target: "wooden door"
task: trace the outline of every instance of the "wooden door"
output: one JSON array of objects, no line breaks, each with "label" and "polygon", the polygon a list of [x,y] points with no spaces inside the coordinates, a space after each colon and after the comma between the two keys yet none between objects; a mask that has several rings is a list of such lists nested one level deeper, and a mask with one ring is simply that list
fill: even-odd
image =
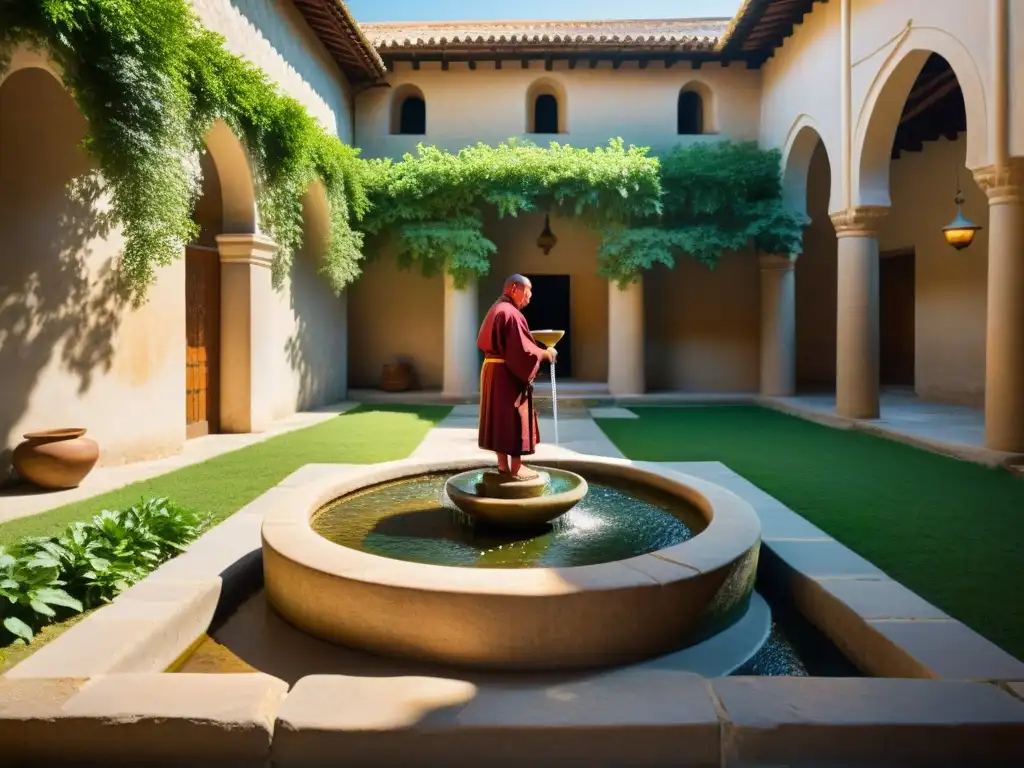
[{"label": "wooden door", "polygon": [[186,415],[187,435],[189,439],[217,432],[219,427],[220,295],[220,269],[219,254],[216,249],[189,245],[186,251]]}]

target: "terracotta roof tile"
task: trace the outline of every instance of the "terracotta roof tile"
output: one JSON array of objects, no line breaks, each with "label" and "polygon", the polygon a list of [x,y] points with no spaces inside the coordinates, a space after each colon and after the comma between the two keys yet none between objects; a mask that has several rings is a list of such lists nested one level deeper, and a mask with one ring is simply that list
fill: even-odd
[{"label": "terracotta roof tile", "polygon": [[473,22],[397,22],[362,24],[361,28],[372,44],[381,52],[402,48],[534,46],[603,48],[608,47],[639,46],[651,48],[686,46],[712,50],[731,23],[729,18],[675,19],[608,21],[499,21]]}]

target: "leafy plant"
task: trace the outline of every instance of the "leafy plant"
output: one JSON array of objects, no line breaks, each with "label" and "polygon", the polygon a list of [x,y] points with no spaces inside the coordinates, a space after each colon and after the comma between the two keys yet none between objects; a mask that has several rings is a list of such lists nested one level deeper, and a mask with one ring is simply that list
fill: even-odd
[{"label": "leafy plant", "polygon": [[88,522],[72,524],[62,536],[24,539],[8,551],[0,547],[0,616],[3,628],[16,641],[30,641],[41,626],[110,601],[118,594],[143,578],[159,565],[182,550],[202,533],[209,521],[195,513],[172,505],[165,499],[149,499],[124,511],[103,511]]},{"label": "leafy plant", "polygon": [[201,26],[188,0],[9,0],[0,4],[0,71],[15,45],[24,43],[46,50],[62,70],[64,81],[89,123],[84,148],[95,160],[100,174],[78,187],[109,196],[112,218],[121,223],[126,239],[119,270],[137,305],[143,301],[158,269],[181,257],[184,245],[198,233],[191,214],[201,185],[197,153],[204,151],[204,136],[215,120],[223,119],[241,139],[254,165],[261,225],[279,245],[274,272],[278,284],[302,236],[302,196],[314,179],[322,182],[330,205],[331,237],[321,270],[339,291],[358,276],[363,236],[350,225],[366,208],[356,152],[331,135],[293,99],[282,94],[260,69],[223,48],[223,38]]}]

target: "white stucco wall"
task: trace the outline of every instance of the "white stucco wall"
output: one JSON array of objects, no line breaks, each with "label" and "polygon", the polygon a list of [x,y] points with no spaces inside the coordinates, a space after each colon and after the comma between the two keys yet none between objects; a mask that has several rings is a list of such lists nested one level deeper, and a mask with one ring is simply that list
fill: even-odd
[{"label": "white stucco wall", "polygon": [[[584,64],[571,71],[561,62],[548,73],[539,62],[526,69],[508,63],[499,71],[490,63],[480,63],[475,71],[464,64],[452,64],[447,72],[435,64],[424,64],[419,72],[402,63],[389,78],[392,89],[373,89],[356,97],[356,143],[367,157],[399,157],[422,142],[453,151],[477,142],[495,144],[518,136],[546,145],[551,140],[582,147],[605,145],[610,138],[621,137],[625,142],[660,150],[708,138],[676,135],[678,92],[689,84],[702,84],[712,96],[704,105],[713,133],[738,139],[757,139],[760,120],[760,72],[739,66],[706,65],[697,71],[684,63],[668,69],[658,62],[641,71],[635,63],[626,63],[616,71],[606,62],[592,70]],[[566,132],[558,135],[527,135],[528,91],[538,81],[550,82],[561,92],[560,109],[565,111]],[[389,135],[392,101],[404,85],[413,84],[423,93],[427,114],[426,136]]]},{"label": "white stucco wall", "polygon": [[191,0],[195,11],[204,26],[224,36],[226,48],[237,55],[247,58],[265,71],[286,93],[295,98],[326,127],[348,144],[352,139],[351,89],[334,61],[299,12],[289,0]]}]

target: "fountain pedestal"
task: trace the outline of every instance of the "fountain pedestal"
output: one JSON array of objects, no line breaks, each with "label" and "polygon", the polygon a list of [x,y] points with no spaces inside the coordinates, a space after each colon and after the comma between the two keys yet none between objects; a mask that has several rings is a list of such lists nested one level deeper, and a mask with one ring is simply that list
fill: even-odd
[{"label": "fountain pedestal", "polygon": [[[539,526],[549,523],[571,509],[583,499],[589,487],[583,476],[561,469],[547,469],[539,472],[538,479],[519,480],[495,471],[470,471],[453,476],[446,482],[446,491],[451,502],[467,515],[495,526],[510,527],[524,527]],[[552,480],[558,480],[559,490],[554,488]]]}]

